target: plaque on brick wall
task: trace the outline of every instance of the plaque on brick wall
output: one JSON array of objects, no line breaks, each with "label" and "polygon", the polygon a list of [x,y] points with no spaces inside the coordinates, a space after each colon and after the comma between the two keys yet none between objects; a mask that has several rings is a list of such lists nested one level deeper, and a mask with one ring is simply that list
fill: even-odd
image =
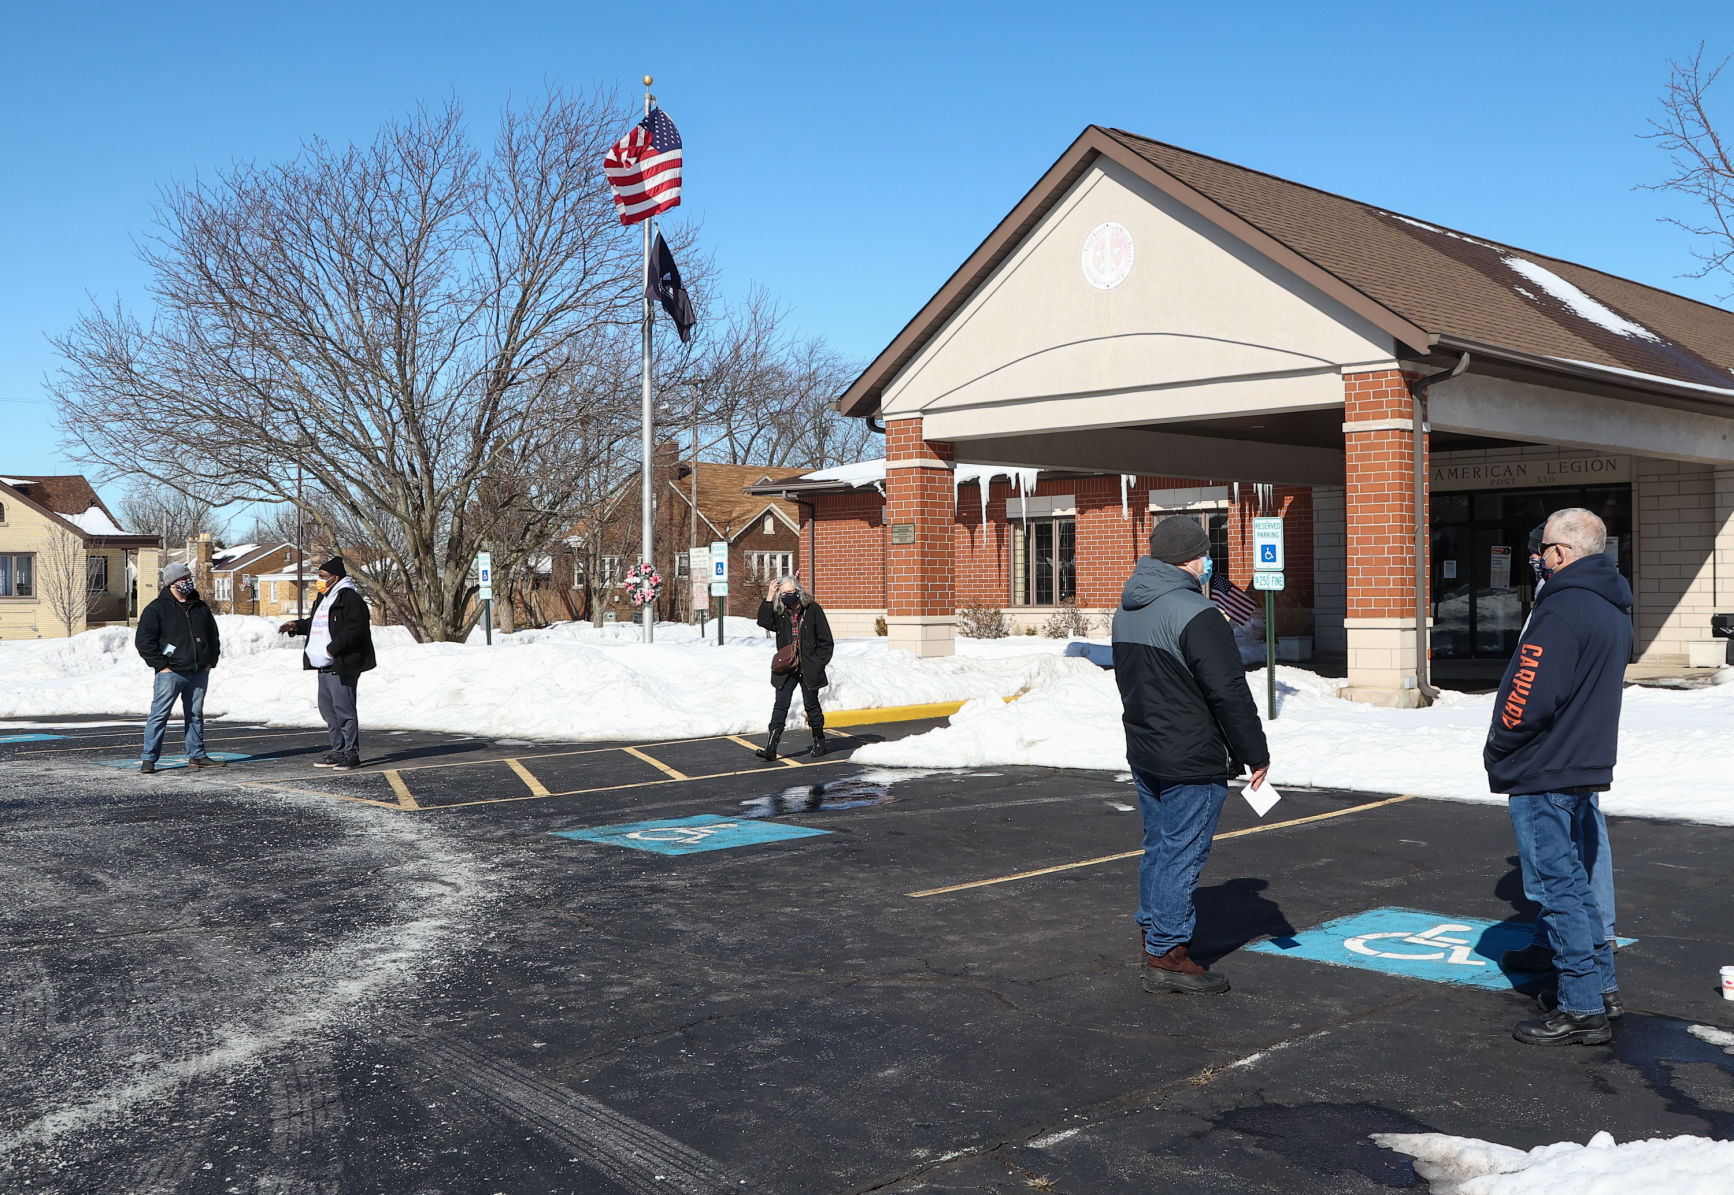
[{"label": "plaque on brick wall", "polygon": [[915,525],[911,523],[897,523],[891,525],[891,544],[913,544],[915,540]]}]

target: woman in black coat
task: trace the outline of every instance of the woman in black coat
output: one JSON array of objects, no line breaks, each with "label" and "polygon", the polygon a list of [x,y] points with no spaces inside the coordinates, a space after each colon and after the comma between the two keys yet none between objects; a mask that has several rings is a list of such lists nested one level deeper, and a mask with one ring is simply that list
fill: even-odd
[{"label": "woman in black coat", "polygon": [[777,748],[795,689],[800,688],[812,741],[809,754],[816,757],[826,754],[823,713],[818,692],[828,684],[826,670],[834,651],[834,640],[822,607],[790,577],[772,583],[759,610],[757,624],[774,633],[778,650],[794,643],[794,668],[783,673],[773,670],[771,681],[776,690],[767,745],[755,753],[767,761],[778,759]]}]

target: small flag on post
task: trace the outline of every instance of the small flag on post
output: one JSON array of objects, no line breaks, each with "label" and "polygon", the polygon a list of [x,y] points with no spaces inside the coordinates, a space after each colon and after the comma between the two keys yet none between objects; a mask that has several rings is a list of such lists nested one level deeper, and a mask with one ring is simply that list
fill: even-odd
[{"label": "small flag on post", "polygon": [[605,174],[613,190],[619,216],[623,226],[638,223],[681,204],[682,143],[674,122],[658,107],[616,143],[605,157]]},{"label": "small flag on post", "polygon": [[1233,584],[1225,574],[1213,573],[1209,584],[1211,602],[1219,608],[1233,624],[1238,626],[1247,624],[1258,611],[1258,604],[1251,596]]},{"label": "small flag on post", "polygon": [[651,300],[659,302],[676,327],[680,340],[684,343],[688,342],[697,320],[688,293],[683,284],[671,251],[660,231],[656,235],[646,283],[647,294]]}]

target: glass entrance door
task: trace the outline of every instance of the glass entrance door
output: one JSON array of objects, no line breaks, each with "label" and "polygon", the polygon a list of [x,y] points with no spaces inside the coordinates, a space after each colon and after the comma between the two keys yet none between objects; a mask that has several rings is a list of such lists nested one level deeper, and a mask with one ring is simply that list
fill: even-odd
[{"label": "glass entrance door", "polygon": [[1434,494],[1432,498],[1431,590],[1434,625],[1431,638],[1432,656],[1439,659],[1507,659],[1514,650],[1534,600],[1534,577],[1529,565],[1527,548],[1530,532],[1553,511],[1572,506],[1586,507],[1601,516],[1608,525],[1608,551],[1628,580],[1633,578],[1631,486],[1630,485]]}]

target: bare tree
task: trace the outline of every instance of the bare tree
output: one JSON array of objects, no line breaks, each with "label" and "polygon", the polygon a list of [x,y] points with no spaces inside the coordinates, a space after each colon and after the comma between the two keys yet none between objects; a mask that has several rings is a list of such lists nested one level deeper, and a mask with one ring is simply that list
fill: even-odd
[{"label": "bare tree", "polygon": [[37,556],[36,567],[38,591],[53,617],[64,627],[67,637],[73,635],[95,610],[101,595],[92,593],[88,557],[81,538],[58,525],[49,529],[47,538]]},{"label": "bare tree", "polygon": [[135,476],[120,499],[120,513],[123,526],[135,534],[159,534],[164,536],[164,548],[173,548],[202,533],[210,533],[216,541],[224,541],[228,524],[218,518],[210,502],[194,493],[176,489],[148,476]]},{"label": "bare tree", "polygon": [[[553,94],[535,105],[505,111],[491,147],[474,146],[455,103],[392,122],[367,146],[336,147],[316,140],[285,165],[238,165],[211,181],[169,190],[158,210],[158,231],[141,253],[152,279],[156,318],[145,324],[121,308],[89,311],[56,343],[65,360],[56,385],[69,452],[112,473],[182,478],[187,445],[198,445],[200,476],[223,501],[296,502],[296,463],[307,475],[299,505],[335,543],[370,561],[371,576],[390,576],[392,591],[372,593],[424,641],[462,638],[474,620],[473,561],[486,540],[505,569],[546,548],[546,528],[571,524],[582,512],[573,446],[605,447],[587,428],[609,424],[636,388],[622,385],[621,366],[636,344],[642,276],[637,230],[622,229],[601,172],[602,156],[633,116],[610,96]],[[707,266],[685,252],[691,236],[666,230],[696,291]]]},{"label": "bare tree", "polygon": [[1662,116],[1649,121],[1653,131],[1643,136],[1659,143],[1668,154],[1674,171],[1667,179],[1644,189],[1676,192],[1698,201],[1706,214],[1696,221],[1668,217],[1664,219],[1694,235],[1699,247],[1693,251],[1702,266],[1688,276],[1705,277],[1713,273],[1734,274],[1734,156],[1712,119],[1705,96],[1732,59],[1727,57],[1711,68],[1703,63],[1705,47],[1702,43],[1688,61],[1670,61],[1669,85],[1660,100]]}]

